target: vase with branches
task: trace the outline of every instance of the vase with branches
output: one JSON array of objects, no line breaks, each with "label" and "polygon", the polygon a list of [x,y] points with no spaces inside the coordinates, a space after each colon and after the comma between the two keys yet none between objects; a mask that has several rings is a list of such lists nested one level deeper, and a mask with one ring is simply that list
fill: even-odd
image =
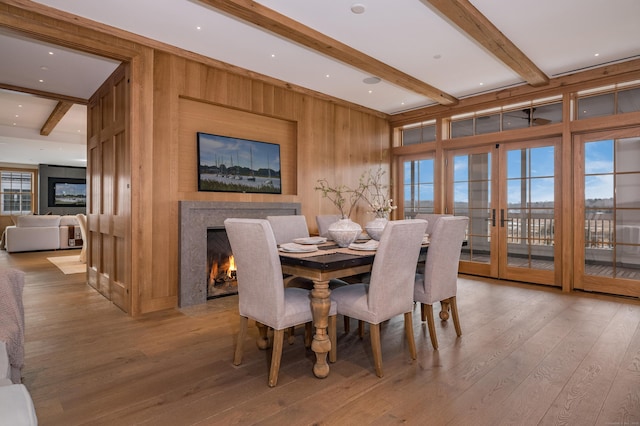
[{"label": "vase with branches", "polygon": [[398,207],[393,205],[393,200],[388,195],[388,185],[384,184],[383,180],[385,172],[381,167],[375,172],[370,171],[365,172],[361,175],[359,187],[361,194],[360,198],[369,206],[369,212],[374,214],[376,218],[383,218],[388,219],[392,211]]}]

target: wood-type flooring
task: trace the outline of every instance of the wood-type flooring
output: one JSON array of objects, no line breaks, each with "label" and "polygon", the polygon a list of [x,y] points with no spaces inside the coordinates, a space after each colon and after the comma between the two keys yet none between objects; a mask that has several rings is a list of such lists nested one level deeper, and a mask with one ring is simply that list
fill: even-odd
[{"label": "wood-type flooring", "polygon": [[338,360],[325,380],[312,376],[313,352],[303,346],[303,330],[297,330],[294,345],[285,345],[277,388],[267,387],[269,353],[254,346],[257,329],[251,325],[241,366],[233,366],[232,359],[238,326],[237,295],[216,299],[194,308],[166,310],[132,319],[86,284],[84,274],[65,275],[45,259],[60,252],[14,253],[0,252],[0,267],[13,267],[27,272],[24,296],[26,327],[26,357],[22,380],[32,394],[40,425],[361,425],[636,425],[640,424],[640,304],[637,300],[581,293],[562,294],[558,289],[465,276],[459,278],[458,300],[463,336],[457,339],[451,320],[436,323],[440,349],[432,350],[426,324],[420,321],[419,306],[414,309],[414,332],[418,349],[417,361],[411,359],[405,342],[402,315],[382,326],[383,379],[375,376],[368,333],[360,340],[354,320],[348,335],[338,320]]}]

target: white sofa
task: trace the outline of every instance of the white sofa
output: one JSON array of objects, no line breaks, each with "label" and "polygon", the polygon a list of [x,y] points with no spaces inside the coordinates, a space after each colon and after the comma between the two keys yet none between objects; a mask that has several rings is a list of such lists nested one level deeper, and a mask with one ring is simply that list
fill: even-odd
[{"label": "white sofa", "polygon": [[37,417],[32,399],[27,389],[21,382],[21,375],[24,359],[24,313],[22,299],[24,283],[24,272],[9,268],[0,268],[0,424],[14,426],[31,425],[37,425]]},{"label": "white sofa", "polygon": [[18,252],[44,250],[53,250],[74,248],[78,248],[82,246],[82,239],[80,227],[76,216],[72,215],[25,215],[15,217],[15,225],[6,227],[5,232],[5,247],[8,252]]}]

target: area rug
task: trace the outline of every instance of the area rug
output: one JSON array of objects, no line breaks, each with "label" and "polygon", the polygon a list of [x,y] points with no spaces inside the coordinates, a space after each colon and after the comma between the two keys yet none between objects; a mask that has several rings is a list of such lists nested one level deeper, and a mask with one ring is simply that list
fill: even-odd
[{"label": "area rug", "polygon": [[46,259],[59,268],[64,274],[86,273],[86,264],[79,261],[79,255],[75,255],[73,256],[69,256],[49,257]]}]

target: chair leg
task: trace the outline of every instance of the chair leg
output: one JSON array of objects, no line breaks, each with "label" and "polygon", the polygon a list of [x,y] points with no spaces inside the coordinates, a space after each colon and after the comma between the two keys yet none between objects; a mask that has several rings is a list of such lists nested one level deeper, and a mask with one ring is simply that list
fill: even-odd
[{"label": "chair leg", "polygon": [[439,349],[438,348],[438,344],[436,335],[434,319],[433,312],[433,305],[424,305],[425,307],[429,332],[432,345],[435,350]]},{"label": "chair leg", "polygon": [[295,339],[295,327],[290,327],[288,330],[288,342],[291,346],[294,343]]},{"label": "chair leg", "polygon": [[241,315],[240,322],[240,327],[239,332],[237,338],[236,346],[233,363],[235,365],[240,365],[242,360],[243,350],[244,341],[246,337],[248,325],[248,318]]},{"label": "chair leg", "polygon": [[461,336],[462,335],[460,323],[458,313],[457,305],[456,296],[454,296],[449,299],[451,310],[452,317],[457,335],[457,336]]},{"label": "chair leg", "polygon": [[269,375],[269,379],[268,383],[270,387],[274,387],[277,383],[280,364],[281,360],[284,337],[284,329],[279,330],[274,330],[274,338],[273,343],[271,365]]},{"label": "chair leg", "polygon": [[306,348],[310,348],[311,346],[312,339],[313,335],[313,324],[312,322],[309,322],[305,323],[304,344]]},{"label": "chair leg", "polygon": [[364,321],[360,320],[358,322],[358,335],[362,340],[364,337]]},{"label": "chair leg", "polygon": [[424,322],[426,321],[426,315],[425,304],[421,303],[420,305],[421,315],[421,321]]},{"label": "chair leg", "polygon": [[329,362],[334,363],[337,361],[337,315],[332,315],[334,316],[329,316],[328,321],[328,331],[329,339],[331,343],[331,349],[329,353]]},{"label": "chair leg", "polygon": [[380,323],[376,324],[370,324],[370,335],[372,351],[374,363],[375,370],[378,377],[383,377],[382,362],[381,344],[380,333]]},{"label": "chair leg", "polygon": [[405,331],[410,352],[412,359],[416,360],[417,356],[416,347],[413,329],[412,312],[408,312],[404,314]]}]

